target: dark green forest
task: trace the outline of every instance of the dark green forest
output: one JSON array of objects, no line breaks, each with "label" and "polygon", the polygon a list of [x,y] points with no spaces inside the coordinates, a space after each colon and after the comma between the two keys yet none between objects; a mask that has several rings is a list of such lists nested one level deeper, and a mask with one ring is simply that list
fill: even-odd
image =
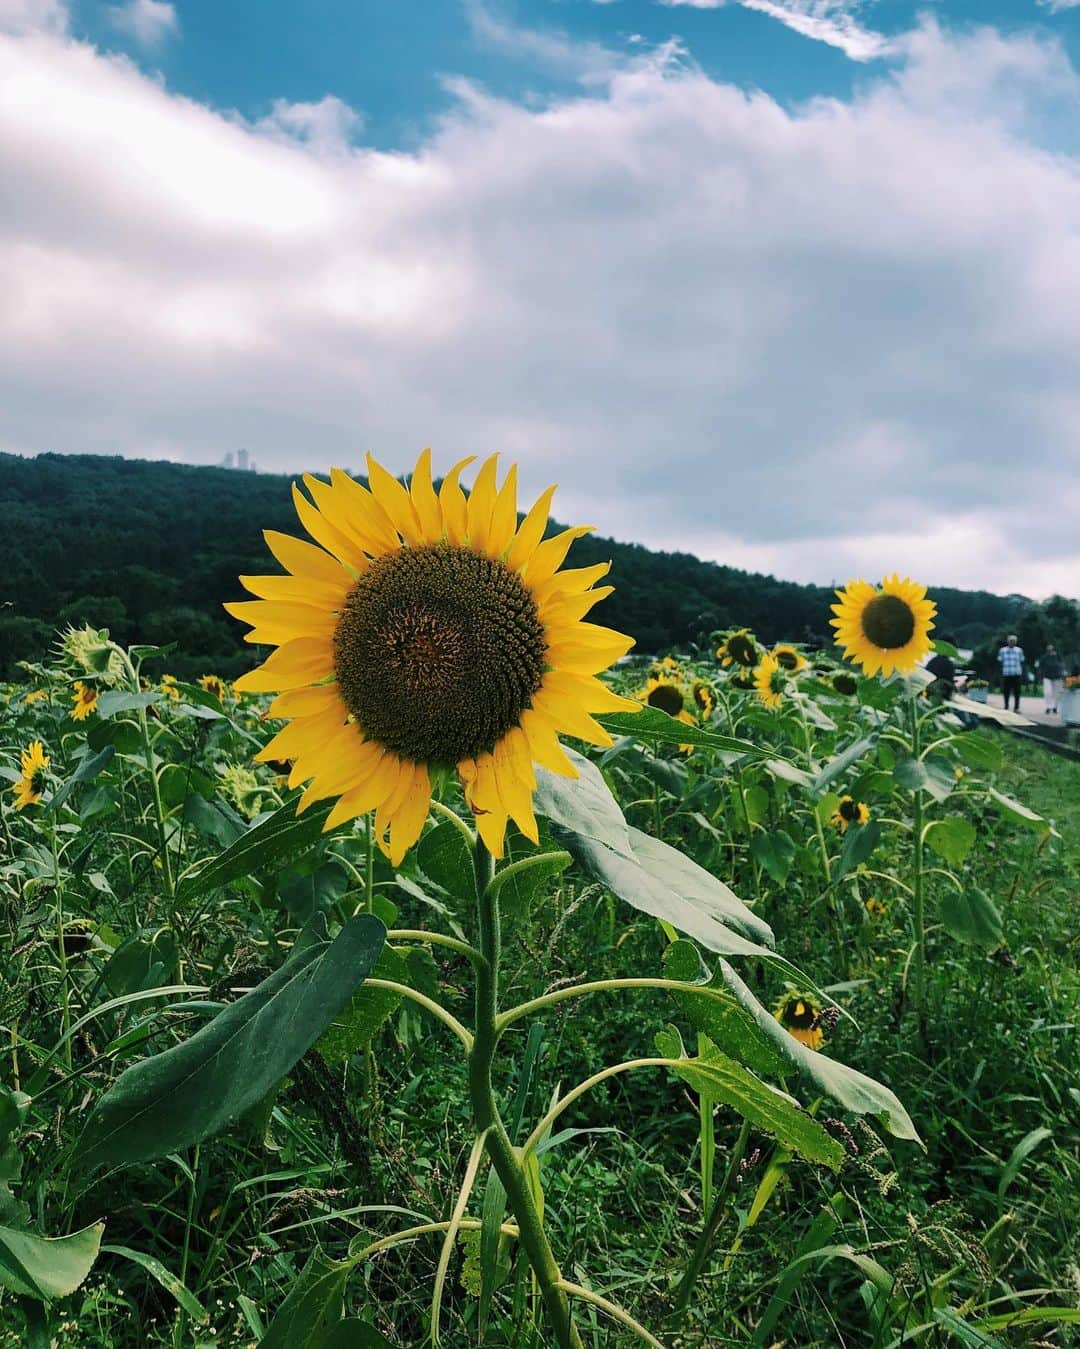
[{"label": "dark green forest", "polygon": [[[237,575],[275,569],[260,533],[266,528],[298,532],[288,477],[171,463],[49,453],[27,458],[0,453],[0,499],[5,527],[0,538],[0,678],[17,678],[17,661],[40,659],[58,626],[85,621],[106,628],[118,642],[177,643],[172,669],[181,679],[211,670],[230,678],[254,663],[253,651],[241,642],[242,626],[222,612],[222,600],[242,597]],[[712,630],[746,625],[766,641],[826,639],[832,593],[827,587],[801,585],[700,560],[688,554],[659,552],[605,538],[587,537],[574,545],[575,566],[611,559],[615,594],[602,605],[602,621],[637,637],[639,651],[652,652],[706,642]],[[1032,657],[1052,634],[1067,653],[1077,650],[1076,605],[1066,601],[1039,606],[1022,596],[932,587],[939,611],[937,632],[965,647],[993,647],[1008,630],[1019,631]]]}]

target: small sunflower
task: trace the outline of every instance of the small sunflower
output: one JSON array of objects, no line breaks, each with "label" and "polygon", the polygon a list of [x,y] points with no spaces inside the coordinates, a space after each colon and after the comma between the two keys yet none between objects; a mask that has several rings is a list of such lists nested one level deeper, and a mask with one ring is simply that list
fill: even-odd
[{"label": "small sunflower", "polygon": [[854,696],[858,689],[858,681],[854,676],[846,672],[842,671],[833,676],[832,685],[835,691],[846,697]]},{"label": "small sunflower", "polygon": [[864,906],[867,913],[871,919],[877,920],[885,917],[887,913],[887,909],[884,903],[877,898],[871,897],[866,900]]},{"label": "small sunflower", "polygon": [[715,694],[711,685],[706,681],[698,679],[694,681],[691,689],[692,697],[702,720],[708,721],[711,717],[715,707]]},{"label": "small sunflower", "polygon": [[224,701],[228,694],[228,683],[219,676],[212,674],[200,676],[198,683],[200,687],[220,701]]},{"label": "small sunflower", "polygon": [[858,661],[866,674],[911,674],[933,645],[928,633],[934,626],[935,604],[926,598],[926,587],[894,573],[875,587],[861,580],[851,581],[843,590],[835,592],[841,603],[831,606],[836,617],[830,621],[847,658]]},{"label": "small sunflower", "polygon": [[674,675],[680,675],[682,668],[680,662],[673,657],[669,655],[654,662],[652,668],[652,673],[659,673],[664,672]]},{"label": "small sunflower", "polygon": [[294,486],[296,512],[314,543],[267,531],[267,544],[289,574],[240,578],[257,600],[225,606],[233,616],[254,625],[246,640],[277,647],[262,666],[234,681],[237,692],[277,692],[269,713],[289,722],[256,757],[263,761],[292,759],[290,785],[308,782],[299,809],[321,798],[338,797],[325,828],[374,810],[376,835],[395,866],[418,838],[429,813],[432,774],[455,768],[487,849],[501,857],[509,818],[534,842],[539,838],[532,808],[535,762],[563,776],[577,776],[557,737],[567,735],[607,747],[613,741],[590,713],[639,710],[638,704],[617,696],[595,676],[628,650],[634,640],[583,618],[611,589],[596,586],[611,564],[563,570],[570,545],[589,529],[572,528],[545,539],[553,487],[518,522],[515,467],[497,484],[497,455],[484,462],[467,497],[458,480],[471,458],[454,465],[435,492],[428,450],[423,451],[407,488],[369,456],[367,488],[335,468],[328,483],[305,474],[310,499]]},{"label": "small sunflower", "polygon": [[20,811],[29,805],[38,803],[41,799],[44,789],[51,760],[44,752],[44,747],[41,741],[34,740],[21,754],[21,778],[10,788],[15,798],[16,809]]},{"label": "small sunflower", "polygon": [[179,702],[181,698],[181,692],[178,686],[175,676],[168,674],[163,674],[160,688],[172,701]]},{"label": "small sunflower", "polygon": [[77,721],[84,721],[96,710],[99,698],[99,693],[97,688],[82,681],[75,681],[73,688],[73,706],[70,716]]},{"label": "small sunflower", "polygon": [[716,655],[722,666],[727,667],[733,664],[752,669],[758,662],[758,646],[748,629],[744,628],[731,633],[717,650]]},{"label": "small sunflower", "polygon": [[32,704],[38,701],[44,700],[48,698],[48,691],[43,689],[36,689],[25,695],[23,701],[27,704]]},{"label": "small sunflower", "polygon": [[786,675],[779,662],[772,653],[764,653],[753,674],[754,686],[759,699],[772,710],[779,710],[782,705],[783,694],[786,687]]},{"label": "small sunflower", "polygon": [[788,993],[783,996],[776,1006],[774,1016],[793,1038],[812,1050],[819,1051],[824,1044],[823,1018],[822,1009],[811,999],[803,994]]},{"label": "small sunflower", "polygon": [[789,673],[795,673],[807,667],[807,662],[804,656],[791,645],[782,644],[774,647],[771,653],[783,670]]},{"label": "small sunflower", "polygon": [[871,818],[871,813],[869,809],[864,803],[855,801],[850,795],[846,795],[841,798],[837,808],[831,818],[830,823],[842,832],[846,832],[849,825],[856,823],[862,825],[866,824]]},{"label": "small sunflower", "polygon": [[635,695],[637,701],[651,707],[658,708],[674,719],[689,725],[695,724],[694,718],[687,708],[687,697],[681,682],[669,674],[659,673],[650,676],[647,682]]}]

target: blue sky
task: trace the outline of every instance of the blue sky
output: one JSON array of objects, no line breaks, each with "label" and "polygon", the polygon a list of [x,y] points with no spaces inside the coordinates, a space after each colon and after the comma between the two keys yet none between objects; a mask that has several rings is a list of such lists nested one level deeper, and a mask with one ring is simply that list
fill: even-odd
[{"label": "blue sky", "polygon": [[886,0],[611,0],[174,0],[0,0],[0,450],[111,453],[213,464],[244,446],[263,468],[292,472],[360,465],[368,449],[400,473],[430,444],[438,467],[465,453],[501,452],[520,463],[523,494],[559,481],[558,514],[616,536],[808,582],[905,572],[929,582],[1044,595],[1080,592],[1080,0],[963,0],[918,6]]}]

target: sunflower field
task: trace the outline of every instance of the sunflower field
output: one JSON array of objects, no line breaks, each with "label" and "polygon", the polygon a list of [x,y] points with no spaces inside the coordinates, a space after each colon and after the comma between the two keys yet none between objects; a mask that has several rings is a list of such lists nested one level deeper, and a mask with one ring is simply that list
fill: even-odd
[{"label": "sunflower field", "polygon": [[1076,764],[1012,733],[1024,719],[965,700],[921,668],[934,649],[934,606],[914,580],[851,581],[836,597],[833,647],[763,646],[747,628],[715,633],[707,647],[643,657],[592,613],[610,592],[606,565],[574,566],[575,529],[549,532],[550,491],[520,512],[515,477],[486,460],[465,489],[466,460],[436,480],[426,451],[405,484],[370,459],[366,485],[339,471],[296,487],[297,534],[267,532],[268,570],[223,599],[262,661],[237,680],[172,678],[169,647],[118,646],[103,629],[68,628],[0,701],[0,951],[0,1345],[597,1348],[646,1344],[670,1349],[1063,1345],[1080,1342],[1076,1053],[1078,817]]}]

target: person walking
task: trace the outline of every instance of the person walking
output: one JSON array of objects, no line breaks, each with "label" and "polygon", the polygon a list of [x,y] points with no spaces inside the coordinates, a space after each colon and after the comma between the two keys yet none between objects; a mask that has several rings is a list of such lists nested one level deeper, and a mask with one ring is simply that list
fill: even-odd
[{"label": "person walking", "polygon": [[1043,680],[1044,696],[1044,709],[1046,714],[1057,713],[1059,709],[1059,702],[1064,672],[1064,662],[1052,643],[1048,643],[1044,652],[1037,662],[1037,668]]},{"label": "person walking", "polygon": [[1021,685],[1025,659],[1023,648],[1019,646],[1017,636],[1013,634],[1008,636],[1006,645],[1000,647],[997,658],[1002,671],[1002,689],[1005,709],[1008,710],[1010,693],[1013,697],[1015,710],[1019,712]]}]

